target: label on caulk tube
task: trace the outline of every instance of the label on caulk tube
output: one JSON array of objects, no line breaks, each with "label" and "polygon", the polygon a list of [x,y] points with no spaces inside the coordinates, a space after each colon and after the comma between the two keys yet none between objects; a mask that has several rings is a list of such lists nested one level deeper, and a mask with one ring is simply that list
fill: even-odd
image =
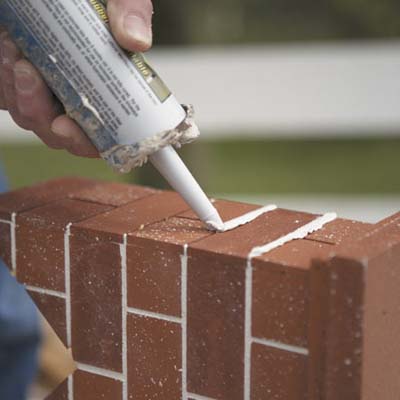
[{"label": "label on caulk tube", "polygon": [[120,48],[113,37],[107,25],[107,16],[101,3],[95,0],[0,0],[0,8],[4,3],[14,13],[18,21],[31,36],[79,96],[85,108],[93,113],[106,131],[112,132],[118,145],[130,145],[158,134],[176,128],[186,117],[185,111],[141,54],[129,54]]}]

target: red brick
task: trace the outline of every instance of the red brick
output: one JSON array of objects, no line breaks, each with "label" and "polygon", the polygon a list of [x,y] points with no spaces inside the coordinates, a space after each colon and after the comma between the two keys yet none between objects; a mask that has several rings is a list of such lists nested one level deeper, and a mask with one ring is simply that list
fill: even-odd
[{"label": "red brick", "polygon": [[171,192],[162,192],[146,197],[113,210],[94,218],[89,219],[83,223],[77,225],[77,227],[90,231],[97,236],[101,236],[105,239],[121,242],[124,234],[132,233],[149,225],[169,218],[187,209],[188,207],[181,197],[175,193]]},{"label": "red brick", "polygon": [[[312,357],[314,382],[322,382],[320,387],[313,391],[327,400],[335,400],[339,398],[344,400],[385,398],[396,398],[400,390],[397,372],[399,368],[400,347],[393,344],[400,331],[398,312],[400,298],[398,289],[399,279],[398,269],[400,254],[400,235],[393,233],[393,227],[390,223],[375,226],[373,230],[365,235],[363,239],[344,244],[336,250],[336,254],[322,269],[319,291],[325,290],[327,297],[321,307],[322,322],[311,325],[310,329],[316,331],[315,339],[318,340],[318,328],[320,334],[316,349],[321,349],[319,357],[316,351]],[[317,366],[320,370],[320,375],[316,374]]]},{"label": "red brick", "polygon": [[11,225],[7,223],[4,223],[0,222],[0,259],[2,259],[7,267],[10,269],[12,268],[11,249]]},{"label": "red brick", "polygon": [[263,245],[289,233],[315,219],[315,215],[305,213],[289,211],[289,210],[278,209],[262,215],[251,223],[242,226],[236,229],[204,239],[194,247],[203,249],[214,253],[231,255],[246,258],[250,251],[256,246]]},{"label": "red brick", "polygon": [[177,323],[128,314],[128,382],[129,398],[137,400],[155,399],[166,400],[176,400],[181,399],[182,386],[181,379],[181,371],[182,367],[181,354],[181,326]]},{"label": "red brick", "polygon": [[[389,251],[371,259],[368,266],[363,308],[364,314],[362,357],[363,357],[362,382],[361,392],[364,400],[400,398],[400,382],[399,378],[400,364],[400,347],[399,343],[400,331],[400,251],[400,237],[398,244],[391,247]],[[392,232],[393,226],[389,226],[387,231]]]},{"label": "red brick", "polygon": [[307,356],[261,345],[256,343],[252,345],[252,353],[251,400],[268,400],[272,399],[287,400],[308,400],[307,391]]},{"label": "red brick", "polygon": [[253,282],[252,333],[254,337],[272,340],[291,345],[304,347],[308,347],[308,325],[310,297],[309,274],[312,259],[319,257],[326,258],[334,247],[328,244],[305,240],[296,240],[274,250],[252,261],[253,269]]},{"label": "red brick", "polygon": [[5,193],[0,195],[0,219],[4,219],[9,220],[13,212],[21,212],[45,205],[45,204],[68,197],[77,191],[84,189],[96,184],[98,183],[92,180],[81,178],[62,178],[53,180],[37,184],[33,186]]},{"label": "red brick", "polygon": [[313,220],[315,215],[291,212],[286,210],[276,210],[261,216],[251,223],[228,232],[203,239],[189,248],[188,273],[188,391],[212,398],[236,400],[242,400],[244,375],[244,327],[245,305],[245,273],[248,254],[254,247],[268,243]]},{"label": "red brick", "polygon": [[73,374],[73,386],[74,400],[97,400],[101,399],[108,400],[122,400],[122,382],[120,381],[78,370]]},{"label": "red brick", "polygon": [[54,330],[57,335],[67,348],[66,314],[66,300],[62,298],[45,294],[43,294],[31,291],[28,290],[28,293],[43,316]]},{"label": "red brick", "polygon": [[245,271],[242,260],[227,256],[218,256],[205,252],[197,253],[189,258],[188,269],[188,387],[190,392],[217,399],[242,400],[244,367],[243,363],[244,347],[244,323]]},{"label": "red brick", "polygon": [[63,382],[48,396],[47,396],[45,400],[68,400],[68,379]]},{"label": "red brick", "polygon": [[155,189],[140,186],[113,182],[98,182],[93,185],[78,191],[70,196],[72,198],[84,201],[94,202],[100,204],[109,205],[118,207],[156,193]]},{"label": "red brick", "polygon": [[73,234],[70,238],[71,303],[72,325],[72,346],[74,359],[79,362],[114,371],[122,372],[122,302],[121,279],[121,261],[119,244],[99,241],[92,237],[85,238]]},{"label": "red brick", "polygon": [[400,234],[400,212],[397,213],[384,219],[376,224],[376,227],[387,230],[389,229],[391,233],[393,233]]},{"label": "red brick", "polygon": [[20,282],[29,285],[61,292],[65,292],[64,251],[64,236],[66,227],[69,223],[79,221],[105,211],[110,207],[87,202],[65,199],[18,215],[17,220],[16,233],[17,255],[17,277]]},{"label": "red brick", "polygon": [[326,225],[321,229],[307,236],[307,239],[312,240],[338,245],[342,244],[347,240],[353,240],[353,238],[360,238],[364,236],[368,231],[372,230],[374,225],[372,224],[349,220],[341,219],[339,218]]},{"label": "red brick", "polygon": [[181,257],[183,253],[183,245],[211,235],[204,227],[203,222],[181,218],[170,218],[169,220],[151,225],[144,229],[137,232],[130,237],[130,244],[127,249],[128,300],[128,306],[145,310],[180,317],[181,313]]}]

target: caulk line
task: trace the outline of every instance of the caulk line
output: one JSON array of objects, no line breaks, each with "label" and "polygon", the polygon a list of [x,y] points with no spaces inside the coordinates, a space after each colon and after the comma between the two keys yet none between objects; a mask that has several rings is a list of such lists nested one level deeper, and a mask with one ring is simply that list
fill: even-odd
[{"label": "caulk line", "polygon": [[[320,229],[326,224],[336,219],[337,215],[334,213],[329,213],[317,218],[309,223],[282,237],[274,241],[263,246],[256,247],[251,250],[247,258],[245,286],[245,318],[244,369],[244,400],[250,400],[251,396],[251,351],[252,343],[259,340],[252,337],[252,305],[253,275],[252,258],[260,256],[293,240],[305,238],[307,235]],[[304,354],[308,354],[308,350],[286,345],[279,344],[282,349],[296,353]],[[261,342],[272,347],[277,347],[277,343],[266,340]]]},{"label": "caulk line", "polygon": [[11,217],[10,231],[11,237],[11,257],[12,269],[16,277],[17,269],[17,255],[16,234],[16,218],[17,214],[13,213]]},{"label": "caulk line", "polygon": [[218,232],[226,232],[234,229],[238,227],[249,223],[253,221],[262,215],[277,209],[277,205],[268,205],[252,211],[231,220],[225,222],[223,228],[218,230]]},{"label": "caulk line", "polygon": [[324,215],[299,228],[292,232],[278,239],[263,246],[260,246],[253,248],[248,257],[249,259],[260,256],[273,250],[293,240],[302,239],[306,237],[310,234],[321,229],[325,225],[330,222],[334,221],[337,217],[337,213],[328,213]]},{"label": "caulk line", "polygon": [[120,244],[121,270],[121,283],[122,287],[121,289],[122,297],[121,301],[122,317],[122,358],[123,384],[123,393],[122,400],[128,400],[128,362],[127,325],[127,234],[123,234],[123,244]]},{"label": "caulk line", "polygon": [[74,387],[73,380],[73,374],[72,374],[68,376],[68,400],[74,400],[74,396],[73,387]]},{"label": "caulk line", "polygon": [[38,287],[28,285],[24,285],[24,288],[28,291],[44,295],[66,299],[66,294],[64,293],[52,290],[40,288]]},{"label": "caulk line", "polygon": [[77,366],[78,370],[105,377],[123,382],[124,378],[123,374],[97,367],[81,363],[77,363]]},{"label": "caulk line", "polygon": [[147,311],[140,309],[129,307],[127,307],[127,311],[128,313],[136,315],[140,317],[144,317],[162,320],[174,323],[181,324],[182,320],[181,318],[167,315],[159,313]]},{"label": "caulk line", "polygon": [[188,400],[187,387],[187,378],[188,374],[187,365],[187,326],[188,304],[188,295],[187,297],[188,289],[188,269],[187,271],[188,263],[188,244],[183,245],[183,253],[181,256],[181,302],[182,332],[182,396],[182,400]]},{"label": "caulk line", "polygon": [[192,393],[188,392],[188,397],[189,397],[194,400],[215,400],[215,399],[208,397]]},{"label": "caulk line", "polygon": [[72,322],[71,299],[71,278],[70,255],[70,239],[71,229],[72,223],[69,223],[66,227],[64,237],[64,258],[65,280],[66,304],[66,320],[67,342],[67,347],[70,348],[72,347]]},{"label": "caulk line", "polygon": [[303,347],[290,345],[279,342],[272,340],[270,340],[258,338],[253,337],[251,341],[253,342],[251,343],[255,343],[268,347],[270,347],[285,351],[302,355],[309,355],[309,351],[308,349]]},{"label": "caulk line", "polygon": [[252,288],[253,280],[253,271],[250,257],[247,261],[245,276],[245,316],[244,339],[244,388],[243,386],[244,394],[244,400],[250,400],[251,396],[251,358],[252,336],[252,302],[253,294],[252,296],[253,286]]}]

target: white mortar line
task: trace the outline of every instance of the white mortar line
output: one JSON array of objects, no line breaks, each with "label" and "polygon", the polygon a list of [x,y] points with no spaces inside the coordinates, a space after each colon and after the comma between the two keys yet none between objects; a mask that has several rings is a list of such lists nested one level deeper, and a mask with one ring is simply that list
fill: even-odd
[{"label": "white mortar line", "polygon": [[204,396],[192,393],[188,393],[188,398],[195,400],[216,400],[209,397]]},{"label": "white mortar line", "polygon": [[[72,325],[71,314],[71,291],[70,264],[70,232],[72,223],[70,223],[65,227],[64,240],[64,263],[65,285],[66,312],[66,334],[67,346],[70,350],[72,347],[72,330],[71,323]],[[74,400],[74,396],[73,373],[68,378],[68,400]]]},{"label": "white mortar line", "polygon": [[123,234],[123,244],[120,245],[121,265],[122,305],[122,359],[123,381],[123,391],[122,400],[128,400],[128,378],[127,339],[127,285],[127,234]]},{"label": "white mortar line", "polygon": [[6,220],[0,219],[0,223],[7,224],[9,225],[13,223],[12,222],[8,220]]},{"label": "white mortar line", "polygon": [[232,230],[240,226],[244,225],[253,221],[257,218],[264,214],[272,211],[277,209],[277,205],[268,205],[252,211],[243,215],[233,219],[224,223],[223,229],[219,230],[219,232],[224,232]]},{"label": "white mortar line", "polygon": [[[253,277],[252,258],[260,256],[291,241],[304,238],[311,233],[320,229],[326,224],[336,219],[337,215],[334,213],[329,213],[317,218],[309,223],[282,237],[266,245],[254,247],[250,252],[247,259],[246,271],[245,290],[245,349],[244,360],[245,364],[244,379],[244,400],[250,400],[251,396],[251,351],[252,343],[257,340],[252,337],[252,283]],[[304,354],[305,350],[307,355],[309,350],[293,346],[281,344],[279,348],[296,353]],[[271,347],[277,347],[277,342],[265,340],[262,342],[267,346],[267,342]]]},{"label": "white mortar line", "polygon": [[308,235],[316,231],[321,229],[324,225],[336,219],[337,217],[336,213],[328,213],[324,215],[299,228],[292,232],[274,241],[263,246],[253,248],[249,255],[249,258],[257,257],[262,255],[291,241],[298,239],[303,239]]},{"label": "white mortar line", "polygon": [[182,383],[182,400],[188,400],[187,385],[187,310],[188,306],[187,301],[188,300],[187,295],[188,273],[187,268],[188,258],[187,254],[188,250],[188,244],[183,245],[183,253],[181,256],[181,298],[182,330]]},{"label": "white mortar line", "polygon": [[135,308],[129,307],[127,307],[127,311],[128,313],[136,315],[142,317],[152,318],[166,321],[174,323],[180,324],[182,323],[182,319],[178,317],[175,317],[159,313],[147,311]]},{"label": "white mortar line", "polygon": [[252,287],[253,273],[250,256],[247,261],[246,267],[245,278],[245,323],[244,364],[244,400],[250,400],[251,394],[251,355],[252,333]]},{"label": "white mortar line", "polygon": [[69,377],[68,375],[68,400],[74,400],[73,383],[73,375],[72,373]]},{"label": "white mortar line", "polygon": [[290,345],[278,342],[277,341],[258,338],[253,337],[251,340],[253,344],[254,343],[255,343],[269,347],[271,347],[289,352],[308,356],[309,355],[309,351],[308,349],[303,347]]},{"label": "white mortar line", "polygon": [[16,234],[16,218],[17,214],[12,212],[10,228],[11,238],[11,256],[12,270],[16,277],[17,269],[17,259]]},{"label": "white mortar line", "polygon": [[66,299],[66,294],[61,292],[47,289],[37,287],[28,285],[24,285],[24,286],[26,290],[44,295]]},{"label": "white mortar line", "polygon": [[118,373],[113,371],[81,363],[77,363],[77,369],[82,371],[112,379],[119,381],[124,382],[124,376],[122,373]]},{"label": "white mortar line", "polygon": [[70,261],[70,241],[71,227],[72,223],[69,223],[66,227],[64,237],[64,258],[65,262],[64,266],[65,272],[65,281],[66,303],[66,317],[67,339],[67,347],[70,348],[72,347],[72,326],[71,303],[71,279],[70,272],[71,274]]}]

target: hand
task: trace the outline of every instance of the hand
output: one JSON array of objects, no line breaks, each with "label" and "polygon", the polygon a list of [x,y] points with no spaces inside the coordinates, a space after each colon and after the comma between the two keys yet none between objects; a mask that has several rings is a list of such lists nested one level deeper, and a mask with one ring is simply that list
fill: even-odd
[{"label": "hand", "polygon": [[[7,110],[18,125],[25,130],[33,131],[47,146],[56,149],[65,149],[75,155],[87,157],[99,157],[98,152],[78,125],[65,114],[65,110],[49,89],[34,66],[26,60],[5,31],[0,26],[0,109]],[[116,39],[122,47],[134,51],[146,51],[152,46],[152,32],[151,28],[153,9],[151,0],[108,0],[108,10],[112,31]]]}]

